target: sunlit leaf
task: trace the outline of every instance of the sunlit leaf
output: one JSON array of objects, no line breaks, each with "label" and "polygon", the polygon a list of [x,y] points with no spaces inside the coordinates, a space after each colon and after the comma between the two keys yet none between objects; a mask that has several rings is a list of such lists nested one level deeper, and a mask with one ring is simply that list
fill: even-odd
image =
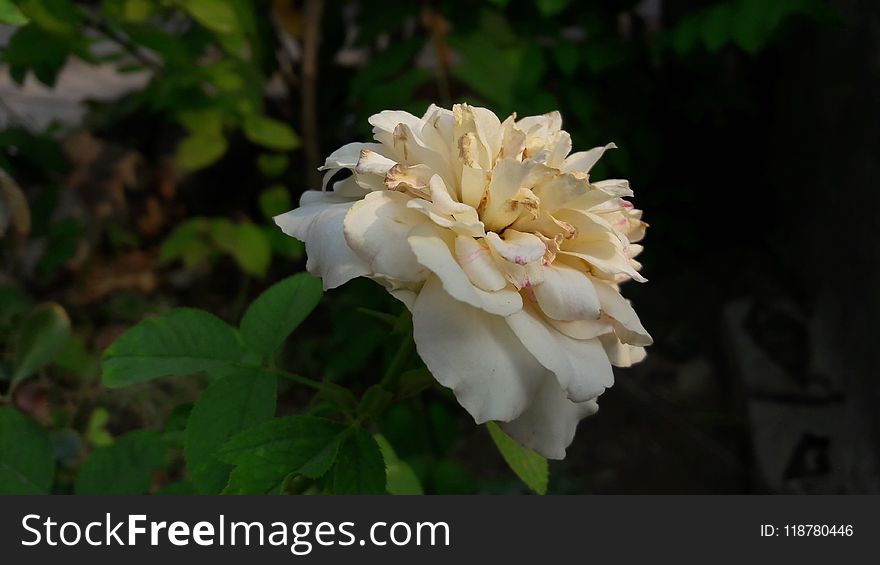
[{"label": "sunlit leaf", "polygon": [[512,439],[494,422],[488,422],[486,425],[497,448],[507,463],[517,476],[530,488],[538,494],[546,494],[549,474],[547,460],[540,455],[520,445]]},{"label": "sunlit leaf", "polygon": [[29,20],[11,0],[0,0],[0,23],[19,26],[18,25],[25,25]]},{"label": "sunlit leaf", "polygon": [[291,127],[284,123],[274,119],[258,115],[251,115],[245,118],[243,126],[246,137],[254,143],[279,151],[286,151],[294,149],[300,145],[300,141],[298,137]]},{"label": "sunlit leaf", "polygon": [[183,7],[197,22],[209,29],[220,34],[228,34],[238,31],[238,22],[235,11],[229,3],[225,0],[179,0]]},{"label": "sunlit leaf", "polygon": [[423,494],[423,488],[417,476],[410,465],[397,456],[389,442],[382,435],[375,435],[374,438],[379,447],[386,465],[387,484],[386,489],[389,494],[398,495],[418,495]]}]

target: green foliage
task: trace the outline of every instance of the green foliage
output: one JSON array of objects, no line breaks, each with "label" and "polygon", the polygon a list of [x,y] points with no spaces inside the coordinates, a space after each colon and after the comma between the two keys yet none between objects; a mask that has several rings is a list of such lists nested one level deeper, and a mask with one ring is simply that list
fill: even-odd
[{"label": "green foliage", "polygon": [[18,26],[26,24],[29,20],[11,0],[0,0],[0,23]]},{"label": "green foliage", "polygon": [[205,218],[197,217],[182,223],[166,238],[160,250],[160,261],[166,264],[180,259],[189,270],[207,265],[222,254],[231,256],[242,270],[251,276],[264,277],[271,263],[272,252],[298,257],[299,246],[292,252],[290,247],[280,247],[273,241],[273,235],[264,228],[247,222],[235,223],[226,218]]},{"label": "green foliage", "polygon": [[150,487],[152,473],[164,467],[166,460],[166,445],[157,433],[145,430],[137,430],[124,435],[116,439],[112,445],[96,449],[81,466],[75,482],[74,493],[84,495],[137,495],[147,493]]},{"label": "green foliage", "polygon": [[671,45],[677,54],[682,56],[691,53],[701,46],[712,54],[728,45],[732,44],[753,56],[761,51],[774,36],[785,21],[796,15],[817,16],[824,12],[824,6],[817,0],[781,0],[773,2],[766,2],[762,0],[728,0],[711,6],[701,11],[689,15],[679,22],[673,29],[658,40],[658,46]]},{"label": "green foliage", "polygon": [[387,481],[387,493],[395,495],[416,495],[423,494],[423,489],[418,477],[410,465],[398,457],[390,443],[382,435],[375,435],[374,438],[379,447],[385,462]]},{"label": "green foliage", "polygon": [[200,493],[219,494],[227,483],[231,467],[218,459],[217,454],[222,445],[233,435],[270,419],[275,411],[276,377],[256,368],[238,370],[214,381],[200,397],[191,413],[186,427],[185,446],[186,462],[191,474],[193,484]]},{"label": "green foliage", "polygon": [[0,495],[21,494],[47,494],[52,485],[55,468],[52,445],[48,432],[32,420],[12,408],[0,408]]},{"label": "green foliage", "polygon": [[245,313],[241,321],[241,332],[246,344],[265,358],[271,355],[311,312],[317,306],[322,294],[321,282],[308,274],[302,273],[285,279],[269,288],[252,303]]},{"label": "green foliage", "polygon": [[339,495],[354,494],[384,494],[386,487],[386,475],[385,462],[378,445],[372,436],[361,429],[352,429],[340,446],[330,481],[332,492]]},{"label": "green foliage", "polygon": [[228,494],[264,494],[280,490],[288,475],[301,475],[310,479],[319,479],[329,470],[335,461],[341,445],[351,433],[351,428],[329,420],[307,416],[295,416],[272,420],[236,435],[220,450],[220,459],[236,466],[224,492]]},{"label": "green foliage", "polygon": [[245,118],[244,125],[244,133],[251,141],[255,143],[277,151],[285,151],[295,149],[301,144],[299,139],[290,126],[282,122],[262,116],[254,115],[250,115]]},{"label": "green foliage", "polygon": [[237,330],[209,313],[199,310],[182,308],[173,310],[158,318],[146,320],[131,328],[105,351],[102,360],[103,381],[110,387],[123,386],[163,376],[181,376],[245,361],[248,353]]},{"label": "green foliage", "polygon": [[66,312],[60,305],[53,303],[49,303],[36,307],[24,321],[18,333],[15,354],[15,368],[12,379],[13,384],[30,376],[55,359],[67,342],[70,336],[71,328],[70,320]]},{"label": "green foliage", "polygon": [[506,462],[518,477],[530,488],[538,494],[546,494],[548,483],[548,464],[546,459],[534,452],[520,445],[503,432],[495,422],[488,422],[486,426],[496,446]]}]

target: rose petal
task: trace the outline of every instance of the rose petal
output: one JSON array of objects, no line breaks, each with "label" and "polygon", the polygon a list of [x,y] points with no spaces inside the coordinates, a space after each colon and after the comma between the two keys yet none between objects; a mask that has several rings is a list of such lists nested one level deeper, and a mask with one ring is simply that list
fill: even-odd
[{"label": "rose petal", "polygon": [[333,194],[316,191],[307,191],[301,199],[301,207],[275,217],[274,221],[287,234],[304,242],[308,258],[306,268],[310,274],[321,277],[325,290],[335,288],[355,277],[369,275],[370,269],[351,249],[345,239],[343,231],[343,223],[346,215],[355,202],[341,199]]},{"label": "rose petal", "polygon": [[502,429],[509,435],[523,445],[550,459],[565,459],[565,449],[572,443],[579,420],[598,412],[598,404],[595,399],[582,403],[575,403],[567,399],[564,393],[554,378],[548,377],[544,382],[528,409],[518,418],[510,422],[501,424]]},{"label": "rose petal", "polygon": [[413,310],[414,337],[419,355],[438,382],[452,389],[461,405],[469,412],[478,424],[491,420],[508,421],[518,417],[528,406],[543,380],[554,380],[547,372],[523,347],[502,318],[472,307],[449,296],[438,277],[430,277],[419,294]]},{"label": "rose petal", "polygon": [[475,286],[454,257],[450,247],[452,243],[444,240],[450,233],[445,233],[427,226],[421,225],[413,229],[408,240],[420,264],[435,273],[442,282],[447,292],[456,299],[491,313],[499,315],[508,315],[522,308],[522,299],[517,291],[507,288],[493,292],[487,292]]},{"label": "rose petal", "polygon": [[424,216],[406,207],[407,197],[399,192],[379,191],[370,193],[352,206],[344,221],[344,235],[350,247],[371,269],[371,274],[382,276],[404,283],[423,281],[429,273],[416,259],[406,239],[413,227],[428,221]]},{"label": "rose petal", "polygon": [[597,320],[600,313],[600,302],[593,284],[587,274],[569,266],[559,263],[544,267],[544,279],[541,284],[534,286],[534,294],[541,309],[548,317],[558,320],[566,321],[577,320]]},{"label": "rose petal", "polygon": [[542,316],[531,308],[526,308],[506,318],[508,324],[523,344],[541,364],[555,375],[560,385],[569,399],[576,402],[583,402],[597,397],[613,384],[614,378],[611,365],[599,339],[575,340],[561,333],[549,326]]}]

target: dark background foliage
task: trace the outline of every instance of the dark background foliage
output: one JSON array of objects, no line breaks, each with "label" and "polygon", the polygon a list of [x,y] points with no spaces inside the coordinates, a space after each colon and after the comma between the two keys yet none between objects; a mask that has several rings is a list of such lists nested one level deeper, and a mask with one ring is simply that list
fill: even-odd
[{"label": "dark background foliage", "polygon": [[[320,182],[315,168],[338,145],[369,137],[368,116],[386,108],[422,114],[428,105],[465,101],[521,116],[559,109],[577,149],[616,142],[593,176],[629,178],[650,227],[642,260],[649,283],[625,287],[656,341],[644,364],[619,372],[616,385],[602,397],[600,414],[583,422],[566,461],[551,465],[551,493],[735,492],[878,492],[880,484],[877,360],[873,350],[878,333],[877,159],[879,8],[872,2],[807,0],[635,1],[514,0],[423,2],[350,0],[173,2],[32,0],[18,3],[31,23],[4,31],[0,148],[3,273],[0,277],[1,400],[50,430],[59,466],[51,490],[70,492],[76,471],[91,451],[132,430],[147,430],[173,446],[142,487],[151,491],[188,488],[180,465],[179,434],[201,381],[172,379],[112,392],[101,387],[95,359],[120,332],[142,318],[180,305],[204,308],[227,320],[237,320],[249,300],[272,282],[304,267],[303,249],[277,233],[269,217],[294,206],[300,193]],[[379,429],[431,492],[516,492],[521,487],[505,469],[485,430],[474,427],[447,392],[434,389],[386,412]],[[401,307],[370,281],[357,280],[324,296],[321,306],[290,339],[280,362],[305,375],[362,391],[377,380],[396,346],[383,323],[362,309],[396,313]],[[309,400],[304,390],[285,384],[278,411],[296,413]],[[30,339],[47,360],[17,378]],[[70,116],[60,110],[87,106]]]}]

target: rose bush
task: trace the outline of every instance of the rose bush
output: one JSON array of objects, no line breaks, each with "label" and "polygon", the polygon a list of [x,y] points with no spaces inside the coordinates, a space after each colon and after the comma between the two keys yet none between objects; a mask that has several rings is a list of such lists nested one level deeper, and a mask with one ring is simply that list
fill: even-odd
[{"label": "rose bush", "polygon": [[[624,199],[633,195],[626,180],[590,181],[590,169],[613,144],[574,153],[559,113],[501,120],[489,110],[462,104],[450,110],[431,106],[422,119],[402,111],[385,111],[371,117],[375,142],[346,144],[326,158],[323,189],[305,192],[298,208],[274,218],[283,231],[305,243],[310,272],[321,277],[326,290],[358,277],[368,277],[380,283],[412,312],[416,349],[437,381],[449,388],[478,424],[496,420],[511,437],[548,458],[562,459],[581,419],[598,411],[597,399],[613,382],[612,366],[628,366],[643,359],[651,338],[627,300],[619,293],[619,284],[630,279],[643,282],[636,257],[646,226],[639,211]],[[352,173],[327,187],[342,168]]]}]

